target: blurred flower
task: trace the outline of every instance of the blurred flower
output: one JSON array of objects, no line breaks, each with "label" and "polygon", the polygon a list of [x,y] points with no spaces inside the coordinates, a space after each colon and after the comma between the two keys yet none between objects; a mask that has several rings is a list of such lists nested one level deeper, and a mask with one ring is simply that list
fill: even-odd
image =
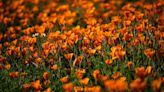
[{"label": "blurred flower", "polygon": [[83,92],[84,88],[79,86],[74,86],[74,92]]},{"label": "blurred flower", "polygon": [[159,92],[159,90],[161,86],[161,85],[164,81],[162,82],[161,78],[155,80],[153,80],[151,84],[152,87],[155,92]]},{"label": "blurred flower", "polygon": [[101,81],[103,81],[104,82],[108,80],[109,78],[109,77],[105,75],[101,75],[101,79],[100,77]]},{"label": "blurred flower", "polygon": [[76,69],[76,70],[75,74],[77,78],[81,79],[86,72],[86,70],[84,69]]},{"label": "blurred flower", "polygon": [[89,81],[89,78],[83,78],[85,79],[80,79],[79,82],[84,85],[87,85]]},{"label": "blurred flower", "polygon": [[105,63],[108,65],[111,65],[113,61],[113,60],[108,59],[106,61],[105,59]]},{"label": "blurred flower", "polygon": [[108,80],[107,82],[106,80],[104,84],[105,86],[108,90],[108,91],[112,91],[116,90],[116,86],[115,83],[116,85],[115,80]]},{"label": "blurred flower", "polygon": [[73,62],[73,66],[75,66],[77,64],[81,63],[84,58],[84,56],[82,55],[80,56],[78,56]]},{"label": "blurred flower", "polygon": [[101,79],[100,78],[101,76],[99,75],[101,75],[99,70],[94,70],[92,74],[95,80]]},{"label": "blurred flower", "polygon": [[44,83],[45,86],[47,86],[51,83],[50,80],[45,80]]},{"label": "blurred flower", "polygon": [[94,55],[96,53],[96,49],[88,49],[87,52],[89,55]]},{"label": "blurred flower", "polygon": [[54,71],[56,71],[58,69],[58,65],[54,64],[56,65],[51,66],[50,69]]},{"label": "blurred flower", "polygon": [[150,66],[148,66],[145,71],[148,75],[149,74],[152,72],[152,67]]},{"label": "blurred flower", "polygon": [[121,38],[125,41],[130,41],[130,39],[134,36],[131,34],[124,34],[123,38]]},{"label": "blurred flower", "polygon": [[23,84],[23,88],[24,90],[28,90],[31,86],[32,85],[28,83],[24,83],[26,84]]},{"label": "blurred flower", "polygon": [[42,92],[52,92],[51,88],[50,87],[45,90]]},{"label": "blurred flower", "polygon": [[146,81],[142,80],[139,78],[135,79],[132,83],[131,81],[130,86],[131,90],[136,91],[143,91],[146,86]]},{"label": "blurred flower", "polygon": [[65,92],[72,92],[73,88],[73,84],[74,83],[71,82],[67,83],[63,85],[63,90],[64,88]]},{"label": "blurred flower", "polygon": [[125,92],[128,88],[128,87],[127,83],[123,80],[117,79],[119,80],[108,80],[104,82],[105,87],[106,87],[109,92],[116,92],[114,91],[119,92]]},{"label": "blurred flower", "polygon": [[121,75],[121,73],[119,72],[115,72],[112,76],[113,79],[116,79],[120,77]]},{"label": "blurred flower", "polygon": [[11,78],[18,78],[19,76],[19,72],[10,72],[9,75]]},{"label": "blurred flower", "polygon": [[39,58],[39,57],[35,59],[35,63],[37,64],[41,64],[42,62],[42,58]]},{"label": "blurred flower", "polygon": [[142,78],[146,76],[146,72],[144,67],[137,67],[136,69],[135,67],[135,72],[138,77]]},{"label": "blurred flower", "polygon": [[44,72],[43,75],[44,80],[47,80],[49,76],[48,72]]},{"label": "blurred flower", "polygon": [[144,54],[149,58],[150,58],[155,54],[155,50],[154,50],[150,48],[144,50]]},{"label": "blurred flower", "polygon": [[61,78],[60,79],[61,82],[66,83],[68,80],[68,76],[68,75]]},{"label": "blurred flower", "polygon": [[38,58],[38,52],[34,52],[33,55],[34,58]]},{"label": "blurred flower", "polygon": [[136,27],[137,31],[142,32],[140,33],[144,32],[144,29],[145,25],[141,23],[142,24],[140,24]]},{"label": "blurred flower", "polygon": [[32,87],[36,90],[34,91],[38,91],[42,89],[42,87],[40,83],[40,80],[35,80],[37,81],[34,81],[31,83]]},{"label": "blurred flower", "polygon": [[45,27],[44,26],[40,26],[36,25],[35,28],[36,32],[41,34],[45,32]]},{"label": "blurred flower", "polygon": [[57,32],[50,32],[49,36],[48,34],[48,39],[51,39],[55,41],[56,40],[57,40],[60,34],[60,31],[55,31]]},{"label": "blurred flower", "polygon": [[11,66],[10,64],[7,64],[3,67],[6,67],[4,68],[8,70],[12,67]]},{"label": "blurred flower", "polygon": [[146,75],[151,73],[152,68],[153,67],[149,66],[145,69],[144,67],[139,67],[135,68],[135,72],[138,77],[142,78],[146,76]]},{"label": "blurred flower", "polygon": [[118,59],[122,59],[123,57],[126,53],[123,49],[124,48],[120,45],[116,45],[118,46],[114,46],[111,48],[111,52],[110,55],[112,56],[112,60]]},{"label": "blurred flower", "polygon": [[68,60],[70,60],[72,58],[73,54],[74,53],[67,53],[69,54],[64,54],[64,57]]},{"label": "blurred flower", "polygon": [[128,85],[125,81],[117,80],[116,83],[117,86],[116,87],[118,91],[119,92],[124,92],[128,89]]},{"label": "blurred flower", "polygon": [[127,66],[128,66],[128,70],[131,70],[131,67],[133,63],[132,61],[128,61]]},{"label": "blurred flower", "polygon": [[85,87],[84,88],[84,92],[101,92],[101,87],[99,86],[88,86],[90,87],[87,86]]}]

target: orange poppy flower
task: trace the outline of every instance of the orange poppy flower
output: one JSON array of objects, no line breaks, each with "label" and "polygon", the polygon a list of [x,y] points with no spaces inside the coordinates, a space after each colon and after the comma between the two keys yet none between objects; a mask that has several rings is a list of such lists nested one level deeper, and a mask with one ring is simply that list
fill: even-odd
[{"label": "orange poppy flower", "polygon": [[112,21],[112,23],[117,24],[121,22],[121,20],[119,16],[113,16],[112,19],[111,23]]},{"label": "orange poppy flower", "polygon": [[3,35],[0,31],[0,42],[2,40],[3,36]]},{"label": "orange poppy flower", "polygon": [[69,5],[60,5],[56,10],[57,12],[61,11],[59,12],[64,11],[65,11],[69,9]]},{"label": "orange poppy flower", "polygon": [[13,45],[17,45],[18,40],[17,39],[13,41],[12,42]]},{"label": "orange poppy flower", "polygon": [[152,88],[153,88],[154,92],[159,92],[160,86],[161,88],[162,80],[160,79],[155,79],[157,80],[153,80],[151,84]]},{"label": "orange poppy flower", "polygon": [[128,84],[126,82],[119,79],[120,80],[116,80],[116,85],[115,83],[116,87],[116,90],[119,92],[126,92],[126,91],[128,88]]},{"label": "orange poppy flower", "polygon": [[60,34],[60,31],[55,31],[57,32],[50,32],[48,36],[48,40],[49,39],[57,40]]},{"label": "orange poppy flower", "polygon": [[83,44],[86,46],[91,42],[89,38],[85,37],[83,39]]},{"label": "orange poppy flower", "polygon": [[94,55],[96,53],[96,49],[88,49],[87,52],[89,55]]},{"label": "orange poppy flower", "polygon": [[128,84],[124,81],[126,80],[122,80],[118,79],[119,80],[110,80],[104,81],[104,84],[108,91],[115,92],[116,91],[121,92],[125,92],[128,88]]},{"label": "orange poppy flower", "polygon": [[52,92],[52,89],[50,87],[45,90],[42,92]]},{"label": "orange poppy flower", "polygon": [[70,26],[71,25],[72,25],[75,20],[72,18],[70,19],[68,19],[66,23],[66,24]]},{"label": "orange poppy flower", "polygon": [[50,43],[47,41],[43,43],[42,46],[43,49],[49,49]]},{"label": "orange poppy flower", "polygon": [[35,36],[34,38],[28,38],[28,40],[27,41],[29,45],[31,45],[35,44],[37,40]]},{"label": "orange poppy flower", "polygon": [[155,54],[155,50],[154,50],[150,48],[144,50],[144,54],[149,58],[150,58]]},{"label": "orange poppy flower", "polygon": [[83,92],[84,90],[84,88],[79,86],[75,86],[74,88],[74,92]]},{"label": "orange poppy flower", "polygon": [[129,46],[135,46],[139,44],[139,39],[137,38],[135,38],[130,44]]},{"label": "orange poppy flower", "polygon": [[135,67],[135,72],[137,76],[141,78],[145,76],[146,75],[145,68],[143,67],[137,67],[136,69]]},{"label": "orange poppy flower", "polygon": [[40,83],[40,80],[35,80],[37,81],[34,81],[31,83],[32,87],[36,90],[34,91],[38,91],[42,89],[42,87]]},{"label": "orange poppy flower", "polygon": [[50,80],[45,80],[44,83],[45,86],[47,86],[51,83]]},{"label": "orange poppy flower", "polygon": [[36,58],[35,61],[36,64],[41,64],[42,62],[42,58]]},{"label": "orange poppy flower", "polygon": [[103,75],[102,74],[100,79],[104,82],[108,80],[110,78],[107,76]]},{"label": "orange poppy flower", "polygon": [[35,26],[35,28],[36,32],[41,34],[45,32],[45,27],[43,26],[37,26],[39,25]]},{"label": "orange poppy flower", "polygon": [[99,75],[101,75],[99,70],[94,70],[92,74],[95,80],[101,79],[100,78],[101,76]]},{"label": "orange poppy flower", "polygon": [[67,42],[71,47],[74,43],[74,41],[70,39],[67,39]]},{"label": "orange poppy flower", "polygon": [[101,92],[101,87],[99,86],[94,86],[94,92]]},{"label": "orange poppy flower", "polygon": [[67,83],[63,85],[63,90],[64,88],[65,92],[72,92],[73,88],[73,84],[74,83],[71,82]]},{"label": "orange poppy flower", "polygon": [[19,72],[10,72],[9,75],[11,78],[18,78],[19,76]]},{"label": "orange poppy flower", "polygon": [[114,60],[108,59],[104,62],[108,65],[111,65],[113,61]]},{"label": "orange poppy flower", "polygon": [[142,19],[144,15],[144,14],[138,11],[135,11],[136,20],[138,21]]},{"label": "orange poppy flower", "polygon": [[65,77],[60,78],[60,81],[64,83],[66,83],[68,80],[68,76],[63,76]]},{"label": "orange poppy flower", "polygon": [[16,47],[15,49],[14,47],[14,52],[13,53],[14,55],[18,55],[19,57],[20,53],[20,47]]},{"label": "orange poppy flower", "polygon": [[127,78],[125,77],[121,77],[117,80],[122,81],[126,81]]},{"label": "orange poppy flower", "polygon": [[70,60],[72,58],[73,54],[74,53],[67,53],[69,54],[64,54],[64,57],[68,60]]},{"label": "orange poppy flower", "polygon": [[119,32],[123,35],[127,34],[128,30],[127,27],[124,27],[120,29]]},{"label": "orange poppy flower", "polygon": [[89,78],[83,78],[85,79],[80,79],[79,82],[84,85],[87,85],[89,81]]},{"label": "orange poppy flower", "polygon": [[33,55],[34,58],[37,58],[38,56],[38,52],[34,52]]},{"label": "orange poppy flower", "polygon": [[98,21],[94,18],[87,18],[89,19],[85,19],[85,22],[89,25],[95,25],[97,22]]},{"label": "orange poppy flower", "polygon": [[133,63],[132,61],[128,61],[127,66],[128,66],[128,70],[131,70],[131,67]]},{"label": "orange poppy flower", "polygon": [[50,67],[51,70],[56,71],[58,69],[58,65],[54,65]]},{"label": "orange poppy flower", "polygon": [[95,47],[96,51],[100,51],[102,48],[102,46],[100,45]]},{"label": "orange poppy flower", "polygon": [[81,79],[86,72],[85,69],[77,69],[75,73],[76,77],[80,79]]},{"label": "orange poppy flower", "polygon": [[116,79],[120,77],[121,75],[121,73],[119,72],[115,72],[112,76],[113,79]]},{"label": "orange poppy flower", "polygon": [[43,74],[43,78],[46,80],[47,80],[49,76],[48,72],[44,72]]},{"label": "orange poppy flower", "polygon": [[32,46],[30,46],[29,49],[32,53],[34,51],[34,47]]},{"label": "orange poppy flower", "polygon": [[138,31],[142,33],[143,31],[144,33],[144,24],[140,24],[136,27],[137,31]]},{"label": "orange poppy flower", "polygon": [[61,44],[60,45],[62,49],[62,50],[66,50],[68,45],[68,44],[69,43],[65,42]]},{"label": "orange poppy flower", "polygon": [[118,46],[114,46],[111,48],[111,52],[110,55],[112,56],[112,60],[124,58],[122,57],[127,53],[122,49],[124,48],[120,45],[116,45]]},{"label": "orange poppy flower", "polygon": [[30,88],[31,84],[27,83],[25,83],[24,85],[23,83],[23,88],[24,90],[28,90]]},{"label": "orange poppy flower", "polygon": [[152,67],[150,66],[148,66],[145,71],[147,74],[150,74],[152,70]]},{"label": "orange poppy flower", "polygon": [[125,41],[130,41],[130,39],[134,36],[131,34],[125,34],[122,39]]},{"label": "orange poppy flower", "polygon": [[3,67],[6,67],[4,68],[8,70],[12,67],[11,66],[10,64],[7,64]]},{"label": "orange poppy flower", "polygon": [[135,79],[132,83],[131,81],[130,86],[131,90],[138,91],[143,91],[146,86],[146,81],[142,80],[139,78]]},{"label": "orange poppy flower", "polygon": [[84,58],[84,56],[82,55],[80,56],[78,56],[73,62],[73,66],[75,66],[77,64],[81,63]]},{"label": "orange poppy flower", "polygon": [[109,81],[105,81],[104,84],[108,91],[114,92],[116,89],[116,85],[114,84],[116,84],[115,80],[107,80]]},{"label": "orange poppy flower", "polygon": [[123,25],[127,27],[131,24],[131,21],[129,20],[125,20],[127,21],[123,21]]},{"label": "orange poppy flower", "polygon": [[90,87],[87,86],[85,87],[84,88],[84,92],[101,92],[101,87],[99,86],[88,86]]}]

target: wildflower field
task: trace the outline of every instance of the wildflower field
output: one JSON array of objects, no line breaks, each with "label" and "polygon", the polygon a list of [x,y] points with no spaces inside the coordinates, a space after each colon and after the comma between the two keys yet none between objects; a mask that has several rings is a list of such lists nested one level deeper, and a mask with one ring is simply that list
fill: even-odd
[{"label": "wildflower field", "polygon": [[164,92],[164,0],[0,0],[0,92]]}]

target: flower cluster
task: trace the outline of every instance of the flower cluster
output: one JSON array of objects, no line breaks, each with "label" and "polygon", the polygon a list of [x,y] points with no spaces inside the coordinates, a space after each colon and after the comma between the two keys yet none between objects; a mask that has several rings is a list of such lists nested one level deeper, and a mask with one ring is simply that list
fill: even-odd
[{"label": "flower cluster", "polygon": [[73,92],[122,92],[131,91],[144,92],[142,91],[151,92],[153,91],[158,92],[164,92],[164,79],[163,75],[164,67],[164,10],[164,1],[162,0],[116,0],[0,0],[0,76],[1,74],[0,83],[0,91],[6,91],[4,92],[15,91],[22,92],[20,91],[53,92]]}]

